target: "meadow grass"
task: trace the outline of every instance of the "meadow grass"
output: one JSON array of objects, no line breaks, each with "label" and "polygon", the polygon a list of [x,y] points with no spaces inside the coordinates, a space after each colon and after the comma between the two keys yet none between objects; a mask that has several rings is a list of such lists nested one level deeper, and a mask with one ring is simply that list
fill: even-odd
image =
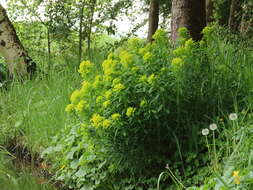
[{"label": "meadow grass", "polygon": [[65,68],[52,71],[46,74],[38,74],[35,79],[23,81],[21,82],[17,80],[13,82],[5,89],[0,89],[0,122],[1,130],[0,134],[2,143],[11,138],[15,138],[17,136],[22,137],[25,143],[33,148],[46,147],[50,142],[51,138],[65,126],[68,124],[68,117],[64,110],[69,100],[69,96],[75,87],[81,82],[77,72],[72,68]]}]

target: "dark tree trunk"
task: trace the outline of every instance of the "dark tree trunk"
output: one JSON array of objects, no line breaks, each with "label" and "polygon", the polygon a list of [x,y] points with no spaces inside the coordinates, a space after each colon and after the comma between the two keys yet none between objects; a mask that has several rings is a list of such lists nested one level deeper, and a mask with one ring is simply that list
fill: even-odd
[{"label": "dark tree trunk", "polygon": [[148,42],[151,42],[153,40],[152,37],[153,35],[156,31],[158,27],[159,21],[159,8],[160,0],[151,0],[150,2],[149,15],[149,19],[148,34],[147,38]]},{"label": "dark tree trunk", "polygon": [[9,72],[12,77],[15,73],[16,74],[20,76],[23,76],[34,73],[36,69],[36,65],[28,55],[27,51],[25,49],[21,43],[12,24],[7,15],[5,10],[0,3],[0,51],[3,55],[5,59],[5,61],[8,66]]},{"label": "dark tree trunk", "polygon": [[213,20],[213,0],[206,0],[206,23],[208,24],[212,22]]},{"label": "dark tree trunk", "polygon": [[49,69],[51,66],[51,41],[50,30],[50,26],[48,26],[47,31],[47,45],[48,55],[48,59]]},{"label": "dark tree trunk", "polygon": [[231,0],[231,3],[229,17],[229,28],[231,32],[239,32],[240,30],[240,26],[242,15],[241,16],[242,8],[242,0]]},{"label": "dark tree trunk", "polygon": [[97,0],[93,0],[91,7],[91,14],[89,19],[89,23],[87,37],[87,47],[89,59],[91,56],[91,35],[93,23],[95,9]]},{"label": "dark tree trunk", "polygon": [[178,37],[178,29],[181,27],[185,27],[188,29],[191,36],[194,40],[200,40],[202,36],[201,33],[202,30],[206,25],[205,2],[205,0],[173,0],[172,3],[172,10],[171,35],[172,41],[176,41]]},{"label": "dark tree trunk", "polygon": [[84,9],[85,4],[83,1],[82,4],[80,11],[79,20],[80,23],[79,28],[79,50],[78,54],[79,54],[78,58],[79,60],[79,64],[82,60],[82,56],[83,40],[83,25]]},{"label": "dark tree trunk", "polygon": [[248,34],[253,33],[253,19],[251,11],[253,10],[253,3],[249,3],[245,4],[245,6],[243,6],[241,23],[240,24],[240,33],[243,34]]}]

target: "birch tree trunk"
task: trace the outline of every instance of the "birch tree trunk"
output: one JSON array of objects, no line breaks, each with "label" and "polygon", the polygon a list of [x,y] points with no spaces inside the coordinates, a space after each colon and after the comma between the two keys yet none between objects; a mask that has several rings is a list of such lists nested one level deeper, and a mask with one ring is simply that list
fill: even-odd
[{"label": "birch tree trunk", "polygon": [[186,27],[189,31],[191,35],[194,40],[200,40],[202,35],[201,34],[202,29],[206,26],[205,5],[205,0],[172,0],[172,15],[171,30],[172,28],[171,35],[172,41],[175,41],[178,37],[178,29],[181,27]]},{"label": "birch tree trunk", "polygon": [[153,40],[152,37],[153,35],[156,31],[158,27],[159,21],[159,6],[160,2],[159,1],[161,0],[151,0],[150,2],[149,15],[149,19],[148,34],[147,38],[148,42],[151,42]]},{"label": "birch tree trunk", "polygon": [[0,53],[4,56],[6,64],[8,65],[9,72],[12,77],[15,74],[22,76],[32,73],[36,70],[36,65],[31,59],[21,43],[12,24],[7,15],[5,10],[1,4],[0,5]]}]

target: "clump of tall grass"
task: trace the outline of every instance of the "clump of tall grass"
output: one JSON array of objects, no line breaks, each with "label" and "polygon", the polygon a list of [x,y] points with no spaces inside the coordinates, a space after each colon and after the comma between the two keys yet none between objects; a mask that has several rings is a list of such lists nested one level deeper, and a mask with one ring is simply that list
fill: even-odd
[{"label": "clump of tall grass", "polygon": [[1,130],[0,134],[2,143],[7,140],[18,136],[22,136],[25,142],[30,145],[37,148],[40,146],[47,146],[50,142],[52,137],[63,128],[68,122],[68,118],[64,110],[65,105],[68,103],[68,97],[71,92],[79,82],[78,75],[75,73],[73,68],[68,67],[66,68],[60,68],[52,70],[44,74],[40,74],[31,80],[20,81],[15,79],[5,88],[0,88],[0,122]]}]

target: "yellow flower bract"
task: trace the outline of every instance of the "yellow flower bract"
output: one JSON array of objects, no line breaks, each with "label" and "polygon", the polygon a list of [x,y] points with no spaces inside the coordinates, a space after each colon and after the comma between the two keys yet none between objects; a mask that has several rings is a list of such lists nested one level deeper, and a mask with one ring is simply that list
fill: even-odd
[{"label": "yellow flower bract", "polygon": [[144,54],[146,55],[143,56],[144,61],[148,61],[153,57],[152,53],[148,52]]},{"label": "yellow flower bract", "polygon": [[78,72],[83,76],[84,76],[89,73],[92,69],[93,68],[93,64],[88,60],[86,61],[81,62],[81,64],[80,64]]},{"label": "yellow flower bract", "polygon": [[109,127],[111,123],[110,120],[106,119],[105,119],[102,124],[102,125],[104,128],[108,128]]},{"label": "yellow flower bract", "polygon": [[131,107],[129,107],[126,112],[126,114],[129,118],[130,117],[134,114],[135,110],[135,108]]},{"label": "yellow flower bract", "polygon": [[103,103],[103,107],[106,108],[111,105],[111,101],[108,100]]},{"label": "yellow flower bract", "polygon": [[125,64],[129,64],[133,62],[133,57],[130,53],[126,51],[122,51],[119,56],[121,63]]},{"label": "yellow flower bract", "polygon": [[113,121],[119,120],[121,117],[122,116],[118,113],[116,113],[111,116],[111,117]]},{"label": "yellow flower bract", "polygon": [[104,118],[98,114],[93,114],[93,115],[90,121],[91,121],[92,125],[96,128],[98,128],[102,126]]},{"label": "yellow flower bract", "polygon": [[156,78],[154,74],[151,74],[148,78],[147,80],[149,84],[153,84],[155,82]]},{"label": "yellow flower bract", "polygon": [[119,83],[120,84],[116,84],[113,89],[115,91],[120,91],[124,89],[125,87],[123,84]]},{"label": "yellow flower bract", "polygon": [[240,180],[239,171],[233,171],[232,175],[234,178],[234,183],[238,185],[239,185],[241,181]]},{"label": "yellow flower bract", "polygon": [[74,104],[78,103],[80,101],[78,101],[81,96],[81,92],[79,90],[75,90],[72,94],[70,98],[71,103]]},{"label": "yellow flower bract", "polygon": [[80,113],[81,112],[82,112],[85,107],[86,102],[83,100],[81,100],[77,105],[75,109],[76,111]]},{"label": "yellow flower bract", "polygon": [[69,113],[73,111],[75,107],[73,104],[68,104],[65,109],[65,111]]}]

